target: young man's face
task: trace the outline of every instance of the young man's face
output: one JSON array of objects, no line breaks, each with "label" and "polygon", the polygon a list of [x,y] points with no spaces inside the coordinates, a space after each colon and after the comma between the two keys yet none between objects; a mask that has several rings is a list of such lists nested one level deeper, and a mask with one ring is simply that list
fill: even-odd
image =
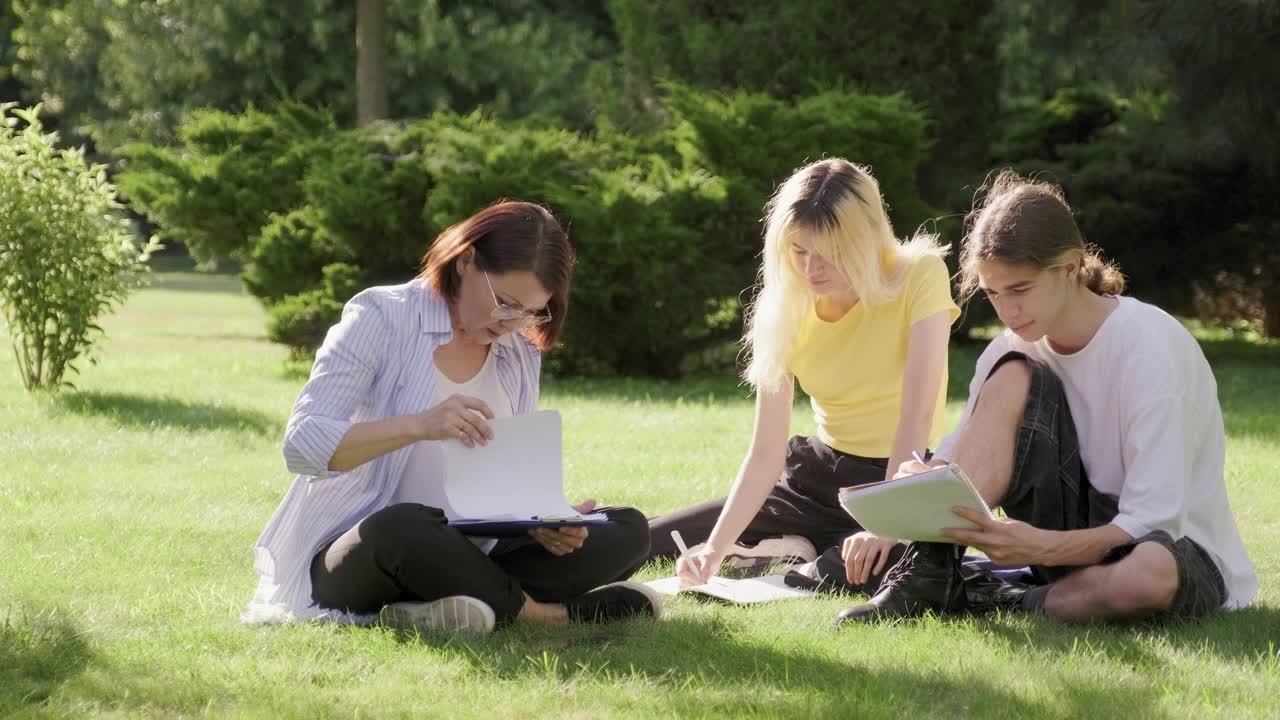
[{"label": "young man's face", "polygon": [[993,305],[1001,321],[1023,340],[1033,342],[1047,335],[1052,337],[1066,307],[1069,287],[1068,272],[1071,266],[1048,269],[1041,269],[1026,265],[1014,265],[993,261],[983,261],[978,264],[977,272],[981,289]]}]

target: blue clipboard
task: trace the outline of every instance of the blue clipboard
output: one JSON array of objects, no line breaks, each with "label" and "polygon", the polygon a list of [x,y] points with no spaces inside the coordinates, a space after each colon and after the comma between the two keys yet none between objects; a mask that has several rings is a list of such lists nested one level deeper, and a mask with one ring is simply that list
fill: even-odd
[{"label": "blue clipboard", "polygon": [[589,519],[547,519],[531,518],[527,520],[458,519],[449,521],[449,525],[466,535],[489,537],[512,537],[523,536],[531,529],[541,527],[557,528],[564,527],[584,527],[614,524],[612,520],[607,518]]}]

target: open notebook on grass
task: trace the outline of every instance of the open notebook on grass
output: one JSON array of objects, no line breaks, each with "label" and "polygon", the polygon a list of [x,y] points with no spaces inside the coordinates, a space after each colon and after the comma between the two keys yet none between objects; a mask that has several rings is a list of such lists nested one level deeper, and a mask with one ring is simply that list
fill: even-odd
[{"label": "open notebook on grass", "polygon": [[665,595],[675,595],[682,592],[696,593],[727,602],[745,604],[806,597],[810,597],[814,594],[810,591],[788,586],[784,583],[782,574],[741,579],[733,579],[716,576],[706,584],[680,589],[679,578],[674,576],[650,581],[643,583]]},{"label": "open notebook on grass", "polygon": [[[561,418],[557,411],[546,410],[489,421],[495,436],[487,445],[468,448],[457,440],[440,443],[444,471],[439,501],[450,525],[469,535],[496,537],[524,535],[532,527],[580,526],[606,524],[610,522],[604,513],[581,514],[571,507],[563,492],[562,435]],[[409,472],[415,471],[411,461]]]},{"label": "open notebook on grass", "polygon": [[939,534],[942,528],[961,528],[973,525],[953,513],[952,507],[968,507],[990,518],[990,510],[963,471],[957,465],[947,465],[915,475],[843,489],[839,495],[840,504],[864,529],[879,535],[913,541],[936,542],[954,542]]}]

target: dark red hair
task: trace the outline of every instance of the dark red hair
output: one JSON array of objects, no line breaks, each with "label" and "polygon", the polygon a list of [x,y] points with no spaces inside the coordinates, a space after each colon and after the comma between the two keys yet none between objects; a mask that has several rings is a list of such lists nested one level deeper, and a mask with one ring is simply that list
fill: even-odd
[{"label": "dark red hair", "polygon": [[480,270],[497,274],[519,271],[533,272],[546,291],[551,294],[547,307],[551,315],[551,321],[526,330],[523,334],[540,350],[545,351],[554,346],[561,336],[567,314],[575,252],[565,231],[549,210],[535,203],[501,200],[443,231],[434,241],[423,259],[418,277],[425,280],[438,295],[450,302],[456,301],[461,281],[457,268],[458,258],[469,248],[475,248],[475,263]]}]

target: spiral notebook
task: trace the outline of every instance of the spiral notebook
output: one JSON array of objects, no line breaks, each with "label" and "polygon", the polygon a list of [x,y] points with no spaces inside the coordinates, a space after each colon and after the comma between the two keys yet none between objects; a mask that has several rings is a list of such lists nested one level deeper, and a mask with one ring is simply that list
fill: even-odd
[{"label": "spiral notebook", "polygon": [[974,525],[953,513],[954,506],[966,507],[991,518],[991,511],[969,479],[959,467],[953,464],[933,469],[919,474],[843,489],[839,494],[839,503],[865,529],[875,534],[904,540],[930,542],[955,542],[939,534],[942,528],[962,528]]}]

